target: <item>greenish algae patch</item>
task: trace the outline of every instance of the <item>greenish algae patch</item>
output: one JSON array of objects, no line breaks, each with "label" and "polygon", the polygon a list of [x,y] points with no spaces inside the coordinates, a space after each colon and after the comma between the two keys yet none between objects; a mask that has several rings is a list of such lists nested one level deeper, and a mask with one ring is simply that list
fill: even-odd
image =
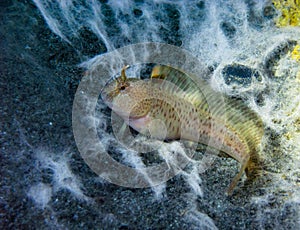
[{"label": "greenish algae patch", "polygon": [[297,44],[294,49],[291,53],[291,58],[295,60],[300,63],[300,45],[298,44]]},{"label": "greenish algae patch", "polygon": [[276,25],[280,27],[291,26],[300,26],[300,0],[274,0],[272,1],[275,8],[280,12],[280,16],[278,17],[276,21]]},{"label": "greenish algae patch", "polygon": [[[294,48],[290,55],[292,59],[297,61],[299,64],[300,66],[300,46],[298,43]],[[296,80],[299,84],[300,82],[300,70],[299,70],[296,75]]]}]

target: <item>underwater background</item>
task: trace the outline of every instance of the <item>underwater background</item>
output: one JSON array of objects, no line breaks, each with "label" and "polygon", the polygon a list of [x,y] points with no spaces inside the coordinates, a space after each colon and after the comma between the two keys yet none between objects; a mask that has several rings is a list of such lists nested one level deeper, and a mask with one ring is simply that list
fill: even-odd
[{"label": "underwater background", "polygon": [[[130,1],[106,0],[92,0],[82,1],[13,0],[0,2],[0,47],[1,127],[0,134],[1,146],[0,229],[204,229],[299,229],[300,223],[300,28],[300,10],[299,1],[265,1],[261,0],[227,1],[134,0]],[[82,158],[74,140],[72,125],[72,109],[74,97],[81,79],[93,69],[103,55],[125,46],[145,42],[164,43],[180,47],[188,51],[202,63],[206,74],[198,77],[206,79],[213,88],[230,96],[239,98],[262,117],[265,127],[261,156],[264,161],[264,175],[249,186],[242,180],[230,198],[224,192],[240,166],[233,159],[217,157],[208,170],[200,173],[195,161],[191,171],[184,171],[161,185],[151,188],[136,189],[123,187],[107,182],[92,171]],[[113,156],[119,151],[130,165],[134,159],[126,158],[127,150],[114,149],[110,142],[115,138],[109,131],[110,111],[100,100],[96,119],[99,125],[99,135]],[[143,70],[134,67],[131,74],[143,75]],[[120,69],[111,69],[111,77],[119,73]]]}]

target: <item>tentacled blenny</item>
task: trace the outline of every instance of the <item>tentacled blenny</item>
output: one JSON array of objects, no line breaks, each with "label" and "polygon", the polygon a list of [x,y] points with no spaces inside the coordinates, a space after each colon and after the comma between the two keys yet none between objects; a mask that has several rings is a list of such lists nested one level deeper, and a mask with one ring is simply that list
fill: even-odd
[{"label": "tentacled blenny", "polygon": [[238,161],[241,165],[240,170],[231,183],[227,191],[230,195],[236,185],[245,171],[248,178],[257,168],[258,154],[262,137],[264,132],[263,123],[257,114],[249,108],[240,100],[232,98],[215,91],[204,81],[196,84],[188,74],[174,68],[167,66],[155,66],[152,71],[151,78],[144,80],[136,78],[127,78],[125,72],[128,66],[125,66],[121,71],[121,76],[110,82],[103,88],[101,96],[105,103],[134,129],[142,134],[149,135],[149,130],[151,130],[151,136],[155,138],[161,138],[161,131],[159,126],[151,129],[151,127],[152,121],[158,119],[164,123],[167,130],[164,139],[171,140],[181,139],[206,145],[211,148],[216,149]]}]

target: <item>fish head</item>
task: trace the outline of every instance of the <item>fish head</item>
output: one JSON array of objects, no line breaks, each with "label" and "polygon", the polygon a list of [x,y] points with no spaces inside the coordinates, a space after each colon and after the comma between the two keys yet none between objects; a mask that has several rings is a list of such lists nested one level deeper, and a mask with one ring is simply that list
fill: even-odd
[{"label": "fish head", "polygon": [[151,109],[151,99],[148,98],[149,93],[149,89],[147,81],[134,78],[127,78],[125,74],[125,70],[129,67],[125,66],[121,72],[121,76],[109,83],[104,87],[102,91],[101,96],[105,104],[109,107],[116,113],[124,119],[137,119],[145,117]]}]

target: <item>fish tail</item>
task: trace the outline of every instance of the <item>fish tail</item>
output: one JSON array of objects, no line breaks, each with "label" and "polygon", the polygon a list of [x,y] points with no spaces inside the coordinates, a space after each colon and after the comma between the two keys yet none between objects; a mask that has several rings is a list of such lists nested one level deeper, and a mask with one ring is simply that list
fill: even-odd
[{"label": "fish tail", "polygon": [[257,155],[258,154],[251,154],[251,156],[247,166],[245,170],[245,171],[247,178],[247,179],[251,180],[261,176],[263,171],[263,163]]},{"label": "fish tail", "polygon": [[228,196],[231,196],[234,189],[242,176],[249,164],[250,158],[250,157],[248,154],[243,160],[241,163],[241,167],[239,172],[234,178],[230,184],[228,189],[226,193],[227,193]]},{"label": "fish tail", "polygon": [[252,153],[250,158],[250,155],[249,157],[244,159],[239,172],[234,178],[230,184],[229,188],[227,190],[226,194],[229,196],[231,196],[234,189],[238,183],[244,172],[245,172],[246,176],[247,176],[247,180],[245,181],[245,185],[248,184],[250,184],[258,178],[259,178],[264,175],[264,171],[262,166],[262,162],[260,162],[258,157],[253,157]]}]

